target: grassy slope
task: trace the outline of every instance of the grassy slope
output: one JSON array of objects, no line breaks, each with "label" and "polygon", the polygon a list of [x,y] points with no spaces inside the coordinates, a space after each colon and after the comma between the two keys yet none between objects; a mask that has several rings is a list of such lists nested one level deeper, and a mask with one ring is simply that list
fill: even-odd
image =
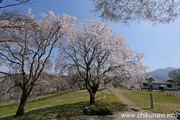
[{"label": "grassy slope", "polygon": [[[44,95],[43,94],[39,96],[38,95],[35,99],[33,98],[29,99],[28,101],[32,102],[33,101],[37,101],[50,98],[55,96],[58,94],[56,93],[52,93]],[[17,102],[16,104],[14,99],[12,100],[7,103],[0,103],[0,108],[12,105],[17,104]],[[63,92],[60,94],[65,94],[68,92]]]},{"label": "grassy slope", "polygon": [[[83,110],[85,105],[86,107],[89,103],[89,93],[88,93],[85,91],[81,91],[77,93],[75,92],[74,92],[66,94],[53,97],[39,101],[30,102],[26,104],[25,111],[26,109],[26,113],[23,117],[17,118],[15,119],[17,120],[22,120],[47,119],[59,118],[63,117],[76,116],[83,115]],[[96,104],[99,105],[110,105],[111,108],[113,108],[113,110],[118,110],[122,108],[123,108],[124,105],[122,103],[118,102],[119,100],[111,91],[107,90],[101,90],[97,92],[96,97]],[[18,105],[11,105],[9,106],[0,108],[0,117],[5,117],[0,119],[8,119],[6,120],[12,119],[13,116],[11,115],[14,115],[17,109]]]},{"label": "grassy slope", "polygon": [[[160,113],[172,113],[172,111],[177,110],[175,111],[180,111],[180,94],[176,93],[174,93],[174,96],[176,97],[167,97],[166,95],[170,93],[171,92],[164,92],[154,91],[152,92],[153,96],[154,105],[157,110],[152,110],[153,112]],[[141,91],[125,90],[120,90],[116,89],[119,91],[125,96],[137,105],[143,109],[148,109],[150,106],[150,100],[149,93],[150,95],[149,91]]]}]

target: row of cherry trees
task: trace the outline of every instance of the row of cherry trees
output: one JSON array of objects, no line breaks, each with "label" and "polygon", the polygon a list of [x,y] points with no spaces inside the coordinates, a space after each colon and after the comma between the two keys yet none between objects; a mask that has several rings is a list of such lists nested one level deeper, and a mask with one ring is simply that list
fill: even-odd
[{"label": "row of cherry trees", "polygon": [[[142,77],[146,67],[142,65],[140,61],[144,55],[131,50],[128,44],[125,43],[124,38],[117,34],[113,34],[110,24],[105,25],[101,22],[95,21],[87,21],[77,24],[74,23],[77,18],[64,14],[56,17],[53,12],[49,10],[48,14],[44,14],[40,15],[40,19],[36,20],[31,12],[31,8],[26,15],[15,15],[15,17],[12,15],[7,19],[0,20],[0,37],[0,58],[1,62],[0,65],[4,65],[9,68],[9,71],[0,71],[3,76],[8,76],[8,82],[12,84],[4,84],[6,88],[16,88],[21,94],[19,107],[15,116],[23,115],[25,105],[29,97],[35,89],[37,89],[38,84],[42,87],[40,84],[46,85],[46,82],[39,78],[44,70],[51,68],[55,59],[56,63],[56,68],[57,72],[65,74],[73,73],[77,72],[83,81],[90,95],[90,105],[95,104],[95,96],[100,84],[105,84],[119,77],[127,81],[131,85],[135,83],[139,83]],[[52,56],[52,53],[59,53],[56,58]]]},{"label": "row of cherry trees", "polygon": [[[83,82],[79,82],[77,81],[78,79],[74,75],[62,77],[60,77],[46,73],[43,72],[39,77],[32,90],[28,100],[32,100],[37,99],[37,97],[38,95],[54,93],[55,92],[60,93],[67,90],[69,91],[74,90],[76,90],[83,86]],[[16,83],[17,80],[21,80],[22,78],[20,74],[14,74],[14,78],[16,75],[16,79],[6,75],[1,75],[0,78],[0,104],[3,103],[8,103],[14,101],[15,105],[16,104],[19,102],[22,90],[20,88]]]},{"label": "row of cherry trees", "polygon": [[[7,79],[3,82],[8,91],[15,87],[21,94],[21,100],[16,116],[22,115],[24,112],[24,107],[28,98],[36,88],[42,86],[41,84],[45,85],[46,82],[41,81],[40,76],[44,70],[50,68],[53,58],[51,56],[52,52],[55,47],[59,47],[58,57],[56,60],[56,70],[60,73],[70,74],[71,73],[78,73],[81,78],[79,83],[82,79],[85,83],[85,85],[90,94],[90,105],[94,104],[95,100],[95,94],[100,84],[105,84],[113,80],[116,81],[123,81],[129,87],[137,84],[141,81],[142,73],[145,71],[146,67],[142,65],[140,61],[143,57],[143,54],[137,53],[131,50],[127,44],[125,43],[123,38],[116,34],[113,34],[110,25],[104,25],[100,22],[86,21],[78,25],[73,24],[76,18],[68,15],[55,16],[53,12],[49,12],[49,14],[41,14],[41,20],[36,20],[29,9],[29,13],[23,16],[16,13],[16,11],[9,12],[5,11],[0,13],[0,64],[9,67],[9,72],[1,71],[0,72]],[[179,8],[180,2],[175,0],[164,0],[166,1],[158,0],[137,0],[133,1],[129,0],[90,0],[95,8],[94,11],[99,14],[102,19],[109,20],[126,24],[132,21],[138,21],[142,20],[150,22],[154,24],[159,23],[169,23],[179,17]],[[3,9],[29,2],[33,0],[0,0],[0,9]]]}]

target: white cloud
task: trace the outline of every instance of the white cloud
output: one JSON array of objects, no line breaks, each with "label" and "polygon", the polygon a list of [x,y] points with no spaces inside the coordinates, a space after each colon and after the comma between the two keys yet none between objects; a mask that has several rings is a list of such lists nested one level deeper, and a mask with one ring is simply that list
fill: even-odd
[{"label": "white cloud", "polygon": [[175,57],[178,58],[180,56],[176,55]]},{"label": "white cloud", "polygon": [[180,51],[177,52],[180,53]]}]

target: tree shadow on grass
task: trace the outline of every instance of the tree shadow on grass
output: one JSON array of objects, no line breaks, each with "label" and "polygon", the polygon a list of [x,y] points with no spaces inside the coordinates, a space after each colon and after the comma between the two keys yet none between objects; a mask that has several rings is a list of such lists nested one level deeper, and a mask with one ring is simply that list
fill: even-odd
[{"label": "tree shadow on grass", "polygon": [[[45,120],[54,119],[58,119],[62,118],[64,120],[68,119],[66,117],[80,116],[82,116],[77,119],[81,120],[81,119],[83,120],[84,116],[81,115],[83,115],[83,111],[84,107],[89,105],[89,101],[85,101],[81,102],[68,104],[59,105],[50,107],[42,108],[34,110],[29,111],[24,113],[26,114],[20,117],[14,118],[14,116],[12,115],[7,117],[1,118],[0,119],[1,120],[32,120]],[[96,116],[95,119],[103,119],[107,117],[110,119],[110,120],[113,119],[113,116],[106,116],[106,117],[100,116]],[[100,100],[99,100],[95,102],[99,105],[103,105],[102,101]],[[124,106],[119,105],[119,109],[120,108]],[[114,105],[117,106],[117,105],[118,104]],[[87,117],[86,115],[85,119]],[[104,105],[106,105],[105,103]]]},{"label": "tree shadow on grass", "polygon": [[84,107],[88,105],[89,102],[87,101],[83,101],[85,102],[80,102],[76,103],[68,104],[59,105],[50,107],[42,108],[34,110],[28,111],[30,112],[25,112],[25,114],[23,116],[15,118],[13,118],[14,116],[12,115],[7,117],[1,118],[0,119],[1,120],[9,120],[13,119],[18,120],[43,120],[48,119],[59,118],[72,116],[83,115],[83,111]]}]

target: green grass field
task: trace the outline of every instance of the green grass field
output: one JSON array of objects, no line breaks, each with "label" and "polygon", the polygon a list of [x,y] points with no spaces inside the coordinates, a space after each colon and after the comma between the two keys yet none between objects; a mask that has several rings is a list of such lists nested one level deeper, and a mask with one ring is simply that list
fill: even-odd
[{"label": "green grass field", "polygon": [[[180,111],[180,94],[176,93],[173,93],[175,97],[167,97],[166,95],[170,93],[172,94],[172,93],[167,91],[167,92],[154,91],[152,92],[153,96],[154,106],[156,109],[157,110],[152,110],[153,112],[158,113],[172,113],[172,111]],[[130,100],[136,104],[138,106],[143,109],[147,109],[146,110],[150,107],[150,95],[149,97],[150,92],[148,91],[132,91],[134,90],[115,89],[118,91],[128,98]]]},{"label": "green grass field", "polygon": [[[57,96],[52,97],[38,101],[28,102],[25,107],[25,115],[21,117],[16,118],[15,120],[32,120],[42,119],[42,120],[58,118],[74,116],[78,116],[83,115],[83,110],[85,106],[88,106],[89,102],[89,94],[87,91],[83,90],[82,91],[74,92],[69,93]],[[96,105],[100,106],[104,105],[105,106],[109,105],[114,111],[123,109],[124,106],[114,94],[109,90],[99,90],[96,94]],[[10,106],[1,107],[0,110],[0,119],[5,119],[9,120],[14,118],[13,117],[18,107],[18,105],[8,105]]]}]

